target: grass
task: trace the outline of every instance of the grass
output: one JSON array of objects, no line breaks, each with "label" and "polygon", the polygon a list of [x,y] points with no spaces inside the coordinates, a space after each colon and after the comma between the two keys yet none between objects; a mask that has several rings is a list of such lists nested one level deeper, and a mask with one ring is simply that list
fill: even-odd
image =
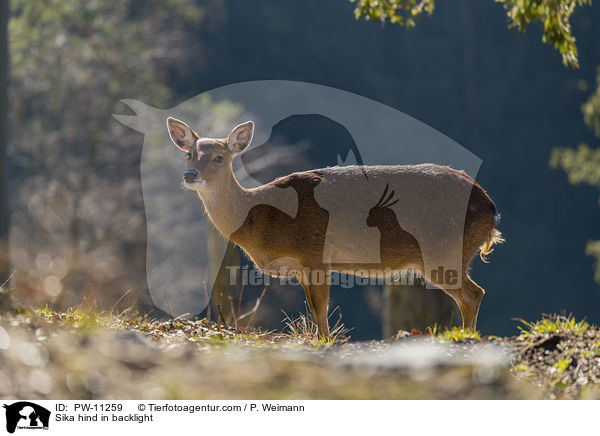
[{"label": "grass", "polygon": [[541,335],[548,334],[558,335],[579,334],[584,332],[590,328],[589,324],[584,320],[578,321],[571,315],[543,314],[542,319],[538,321],[528,322],[522,319],[517,320],[525,326],[518,326],[520,332],[520,336],[524,339],[535,339]]},{"label": "grass", "polygon": [[600,353],[600,330],[597,326],[591,325],[584,320],[578,320],[572,315],[544,314],[540,320],[532,322],[521,320],[518,327],[520,334],[512,340],[512,344],[517,351],[517,358],[513,370],[517,376],[524,375],[537,385],[543,387],[550,398],[597,398],[600,394],[600,368],[598,364],[598,357]]},{"label": "grass", "polygon": [[452,328],[444,330],[438,333],[435,328],[433,336],[440,340],[444,342],[462,342],[477,341],[481,341],[481,337],[479,333],[475,331],[469,329],[465,329],[457,327],[452,327]]},{"label": "grass", "polygon": [[[265,330],[233,323],[177,318],[166,321],[153,321],[129,312],[99,311],[83,306],[60,312],[47,307],[35,310],[21,308],[16,315],[0,315],[0,323],[15,341],[22,341],[13,355],[0,352],[0,375],[10,373],[27,380],[42,376],[39,367],[55,381],[52,392],[60,392],[63,397],[81,398],[80,391],[90,398],[101,398],[98,393],[86,391],[100,374],[118,374],[116,381],[105,380],[107,396],[156,396],[160,398],[196,398],[200,397],[239,398],[243,396],[281,398],[371,398],[456,398],[454,384],[468,386],[462,398],[497,398],[505,394],[510,398],[533,398],[531,392],[520,394],[509,385],[519,380],[536,389],[542,388],[545,398],[600,398],[600,329],[570,315],[543,315],[539,321],[530,322],[520,320],[519,333],[512,337],[481,336],[478,332],[457,327],[441,329],[436,325],[424,331],[401,332],[391,341],[349,342],[349,331],[342,322],[339,307],[330,314],[331,339],[319,338],[317,327],[309,311],[295,316],[285,314],[283,330]],[[387,370],[375,366],[367,368],[351,363],[366,355],[379,356],[393,368],[393,354],[387,354],[398,342],[417,343],[426,347],[427,342],[443,343],[449,353],[468,353],[473,343],[509,345],[514,351],[511,367],[502,369],[502,382],[493,388],[477,384],[476,369],[441,367],[426,380],[415,379],[400,370]],[[36,398],[36,385],[32,384],[28,391],[5,391],[4,395]],[[24,352],[28,356],[25,361],[36,362],[48,355],[48,365],[31,368],[22,364]],[[63,385],[67,380],[82,380],[82,386]],[[138,381],[124,382],[134,370]],[[187,381],[191,376],[196,385]]]},{"label": "grass", "polygon": [[418,337],[429,338],[446,343],[460,343],[481,341],[481,337],[478,331],[474,331],[469,329],[465,329],[455,326],[451,328],[445,328],[441,330],[436,322],[434,325],[426,328],[424,332],[414,329],[410,332],[401,330],[396,333],[393,340],[398,340],[408,338],[413,338]]},{"label": "grass", "polygon": [[553,366],[554,370],[555,369],[557,374],[561,374],[567,370],[567,369],[571,363],[571,358],[569,357],[565,357],[556,362]]},{"label": "grass", "polygon": [[179,318],[161,322],[149,320],[145,317],[137,316],[129,318],[104,311],[100,312],[79,307],[68,309],[64,312],[57,312],[47,306],[42,309],[31,310],[24,313],[38,317],[51,324],[70,330],[83,333],[104,329],[135,331],[158,342],[168,343],[178,340],[183,340],[210,345],[225,345],[237,343],[259,346],[284,342],[291,342],[314,346],[328,346],[347,342],[351,339],[347,335],[349,331],[341,321],[341,314],[338,307],[332,311],[330,318],[338,314],[337,320],[330,331],[330,339],[326,339],[319,337],[316,323],[309,312],[293,318],[286,314],[284,319],[285,327],[283,331],[265,330],[258,328],[241,326],[237,328],[233,326],[204,319],[198,320],[191,320]]},{"label": "grass", "polygon": [[530,373],[530,369],[528,365],[521,363],[514,365],[512,369],[516,372],[519,373]]},{"label": "grass", "polygon": [[[505,367],[500,368],[494,385],[480,384],[468,363],[441,362],[424,373],[407,369],[404,350],[392,341],[349,342],[348,331],[341,322],[338,308],[333,313],[331,341],[319,339],[315,324],[310,315],[286,316],[286,325],[280,332],[244,327],[235,328],[204,319],[198,320],[176,319],[160,322],[141,317],[88,310],[82,307],[60,312],[45,307],[37,310],[22,309],[16,314],[0,314],[0,324],[10,338],[10,348],[0,350],[0,393],[1,397],[92,399],[114,398],[129,399],[307,399],[437,399],[532,398],[528,388],[514,383],[514,378]],[[454,354],[465,352],[462,345],[449,344],[447,349]],[[412,358],[419,365],[422,357],[416,349]],[[406,341],[420,341],[416,335]],[[436,341],[430,335],[427,340]]]},{"label": "grass", "polygon": [[334,325],[330,328],[330,339],[319,338],[317,325],[307,307],[304,314],[300,314],[297,318],[292,318],[284,312],[284,317],[283,321],[285,324],[284,335],[294,341],[315,346],[322,345],[331,345],[345,343],[351,339],[346,335],[352,330],[345,327],[341,320],[341,312],[338,305],[329,315],[329,321],[337,313],[337,320]]},{"label": "grass", "polygon": [[46,305],[44,309],[34,309],[33,312],[45,320],[51,323],[57,324],[62,327],[79,331],[90,331],[102,328],[118,328],[122,327],[122,321],[117,317],[113,316],[107,312],[98,312],[89,310],[85,310],[81,308],[72,308],[68,309],[64,312],[57,312],[51,309]]},{"label": "grass", "polygon": [[[302,314],[292,317],[284,312],[284,331],[266,331],[251,327],[235,327],[204,319],[195,321],[178,318],[162,322],[151,321],[141,316],[130,318],[104,311],[100,312],[79,307],[68,309],[64,312],[57,312],[47,306],[42,309],[36,309],[32,312],[50,323],[69,329],[82,332],[104,329],[131,330],[136,331],[158,341],[167,341],[175,332],[193,342],[209,342],[216,345],[237,342],[264,344],[288,341],[317,347],[347,343],[351,338],[347,335],[352,331],[344,325],[339,307],[335,308],[329,316],[330,326],[332,317],[337,319],[330,329],[330,339],[319,337],[317,325],[308,309]],[[425,336],[429,336],[447,343],[458,342],[481,341],[480,333],[456,327],[439,331],[437,324],[425,331]]]}]

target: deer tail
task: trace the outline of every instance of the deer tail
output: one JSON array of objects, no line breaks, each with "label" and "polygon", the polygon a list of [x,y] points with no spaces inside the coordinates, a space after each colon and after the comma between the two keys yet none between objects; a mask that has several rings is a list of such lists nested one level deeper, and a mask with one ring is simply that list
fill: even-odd
[{"label": "deer tail", "polygon": [[505,242],[505,240],[500,231],[494,228],[491,231],[486,242],[480,247],[480,256],[481,260],[485,263],[489,263],[486,256],[493,252],[494,250],[493,246]]}]

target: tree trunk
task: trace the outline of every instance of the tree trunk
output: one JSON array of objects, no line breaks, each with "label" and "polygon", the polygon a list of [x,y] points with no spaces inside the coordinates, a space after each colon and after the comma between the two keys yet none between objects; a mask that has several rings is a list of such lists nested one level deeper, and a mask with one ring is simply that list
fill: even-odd
[{"label": "tree trunk", "polygon": [[415,284],[413,285],[385,285],[384,290],[383,337],[388,338],[393,336],[400,330],[410,331],[414,329],[422,331],[437,324],[438,329],[461,324],[461,315],[454,301],[440,289],[425,289],[424,285]]},{"label": "tree trunk", "polygon": [[[9,0],[0,1],[0,286],[4,284],[8,281],[10,269],[9,264],[8,241],[8,211],[7,190],[6,186],[7,180],[7,153],[6,153],[8,137],[8,120],[7,116],[8,110],[8,91],[9,69],[8,38]],[[11,307],[10,306],[9,296],[4,289],[0,289],[0,309]]]}]

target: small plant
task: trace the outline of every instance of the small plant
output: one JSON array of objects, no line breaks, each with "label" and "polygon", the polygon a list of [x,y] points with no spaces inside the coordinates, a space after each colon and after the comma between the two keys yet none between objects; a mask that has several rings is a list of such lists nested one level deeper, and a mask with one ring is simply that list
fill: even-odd
[{"label": "small plant", "polygon": [[439,326],[438,326],[437,322],[432,326],[427,326],[425,330],[425,334],[434,337],[438,335]]},{"label": "small plant", "polygon": [[524,372],[529,371],[529,367],[527,365],[523,364],[518,364],[514,366],[513,369],[516,372]]},{"label": "small plant", "polygon": [[566,358],[561,359],[554,364],[552,367],[556,369],[556,373],[558,374],[562,374],[569,366],[571,362],[571,358],[569,357],[564,357]]},{"label": "small plant", "polygon": [[481,338],[478,332],[469,329],[465,329],[457,327],[453,327],[450,329],[446,329],[438,333],[435,337],[445,342],[455,342],[476,341],[480,341]]},{"label": "small plant", "polygon": [[575,334],[579,334],[584,332],[589,328],[589,324],[584,320],[578,321],[571,315],[543,314],[542,319],[531,323],[521,319],[518,320],[526,327],[518,326],[521,333],[520,336],[525,339],[535,338],[541,335],[548,334],[560,335]]},{"label": "small plant", "polygon": [[311,312],[306,307],[306,314],[301,314],[296,318],[293,319],[283,311],[285,316],[283,321],[286,325],[286,332],[284,333],[289,339],[313,345],[325,344],[327,345],[338,344],[346,342],[350,339],[346,334],[352,330],[345,327],[341,320],[341,312],[338,305],[329,316],[330,319],[337,311],[339,315],[337,321],[330,330],[330,338],[326,339],[320,338],[318,334],[318,327],[312,316]]},{"label": "small plant", "polygon": [[46,305],[44,309],[36,309],[35,313],[49,322],[58,324],[61,326],[71,328],[77,330],[94,330],[100,328],[116,327],[116,321],[111,316],[104,312],[96,312],[83,310],[79,308],[73,308],[61,313],[53,311]]},{"label": "small plant", "polygon": [[535,377],[537,374],[535,370],[528,365],[523,363],[516,363],[512,368],[513,373],[520,376],[531,377]]}]

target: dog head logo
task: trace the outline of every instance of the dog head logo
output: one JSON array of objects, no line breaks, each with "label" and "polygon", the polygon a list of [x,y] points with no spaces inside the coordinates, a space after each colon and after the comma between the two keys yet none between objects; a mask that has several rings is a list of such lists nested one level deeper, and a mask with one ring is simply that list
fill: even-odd
[{"label": "dog head logo", "polygon": [[23,402],[17,402],[10,405],[4,405],[6,417],[6,430],[10,433],[14,433],[16,429],[48,429],[50,416],[51,412],[45,408],[34,403],[22,401]]}]

